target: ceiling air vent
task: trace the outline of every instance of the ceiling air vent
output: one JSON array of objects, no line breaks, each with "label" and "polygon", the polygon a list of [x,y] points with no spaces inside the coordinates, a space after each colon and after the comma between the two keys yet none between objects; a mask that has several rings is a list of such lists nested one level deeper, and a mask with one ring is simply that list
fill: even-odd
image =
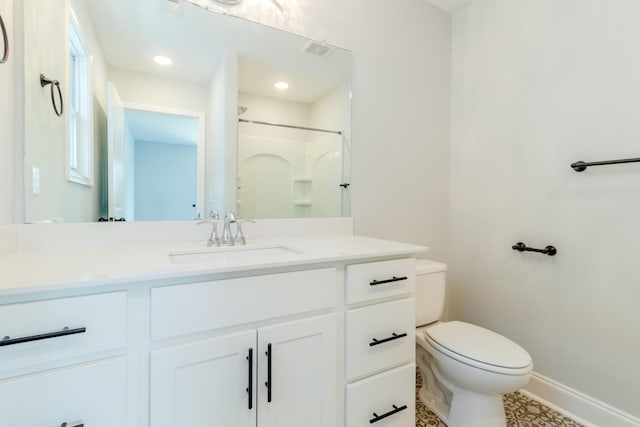
[{"label": "ceiling air vent", "polygon": [[325,57],[329,55],[334,49],[334,47],[323,42],[314,41],[312,40],[305,46],[302,52],[308,54],[320,57]]}]

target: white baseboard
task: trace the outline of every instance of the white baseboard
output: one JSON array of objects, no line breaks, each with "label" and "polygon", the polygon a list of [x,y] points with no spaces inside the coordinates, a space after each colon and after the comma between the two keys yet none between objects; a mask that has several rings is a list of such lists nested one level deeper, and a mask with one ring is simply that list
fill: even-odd
[{"label": "white baseboard", "polygon": [[547,406],[571,418],[587,427],[640,427],[640,418],[638,418],[564,385],[542,375],[534,372],[528,385],[521,392],[541,402]]}]

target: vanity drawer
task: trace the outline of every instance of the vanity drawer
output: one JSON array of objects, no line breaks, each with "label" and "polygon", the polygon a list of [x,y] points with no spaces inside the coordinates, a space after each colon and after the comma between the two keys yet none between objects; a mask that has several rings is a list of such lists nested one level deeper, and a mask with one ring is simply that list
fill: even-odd
[{"label": "vanity drawer", "polygon": [[111,293],[23,303],[0,306],[0,374],[0,378],[10,375],[13,370],[29,368],[37,369],[47,363],[120,349],[124,352],[127,341],[127,299],[126,292]]},{"label": "vanity drawer", "polygon": [[66,422],[68,427],[73,427],[83,423],[88,427],[103,427],[126,426],[127,406],[127,366],[125,357],[115,359],[42,372],[0,381],[0,406],[2,410],[2,418],[1,425],[9,427],[62,426]]},{"label": "vanity drawer", "polygon": [[347,304],[352,304],[371,301],[384,298],[404,295],[408,295],[414,292],[415,284],[415,258],[386,261],[352,265],[347,266],[347,294],[346,296]]},{"label": "vanity drawer", "polygon": [[151,338],[156,340],[194,333],[317,310],[332,308],[336,303],[336,284],[337,276],[335,267],[311,270],[246,277],[199,283],[155,288],[151,292]]},{"label": "vanity drawer", "polygon": [[362,427],[374,425],[380,425],[386,427],[406,427],[415,425],[415,364],[409,364],[372,377],[347,385],[346,396],[347,401],[346,406],[347,427]]},{"label": "vanity drawer", "polygon": [[400,300],[352,310],[346,311],[346,376],[349,381],[358,378],[415,360],[415,329],[414,298],[408,298]]}]

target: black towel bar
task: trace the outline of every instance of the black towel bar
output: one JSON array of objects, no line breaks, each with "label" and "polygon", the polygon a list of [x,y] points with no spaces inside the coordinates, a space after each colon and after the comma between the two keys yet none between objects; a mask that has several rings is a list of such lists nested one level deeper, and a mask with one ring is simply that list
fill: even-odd
[{"label": "black towel bar", "polygon": [[602,161],[590,162],[578,161],[571,164],[571,167],[577,172],[581,172],[587,169],[587,167],[593,166],[608,165],[616,164],[631,163],[640,162],[640,158],[629,158],[627,159],[623,159]]},{"label": "black towel bar", "polygon": [[535,252],[545,254],[549,256],[553,256],[557,254],[557,249],[553,246],[547,246],[543,249],[539,249],[533,248],[527,246],[523,242],[519,242],[512,246],[512,249],[521,252],[527,251],[531,252]]}]

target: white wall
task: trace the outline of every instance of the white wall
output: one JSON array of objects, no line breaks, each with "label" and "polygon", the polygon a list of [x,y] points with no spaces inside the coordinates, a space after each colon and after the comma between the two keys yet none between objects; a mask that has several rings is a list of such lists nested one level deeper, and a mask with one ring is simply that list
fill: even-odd
[{"label": "white wall", "polygon": [[[42,89],[39,84],[40,73],[61,82],[62,93],[68,110],[69,88],[68,43],[69,1],[28,1],[22,2],[20,15],[15,18],[21,22],[20,29],[27,28],[24,32],[24,50],[30,53],[16,72],[15,79],[24,85],[23,89],[26,107],[22,100],[16,101],[17,109],[24,109],[24,145],[18,141],[14,142],[17,150],[24,153],[25,162],[24,179],[26,191],[22,189],[22,179],[17,179],[18,185],[14,198],[18,213],[16,217],[23,217],[27,222],[54,221],[79,222],[96,220],[100,214],[101,206],[99,176],[100,156],[106,137],[104,130],[104,113],[100,107],[99,98],[103,85],[100,80],[104,74],[104,61],[86,13],[75,0],[76,13],[92,56],[93,88],[99,88],[94,99],[94,186],[81,185],[67,180],[67,169],[68,111],[58,118],[53,111],[50,95],[50,85]],[[37,167],[40,172],[40,194],[32,194],[32,167]],[[19,135],[23,132],[18,130],[23,124],[18,118],[18,112],[13,112],[17,119],[13,122],[15,135]],[[23,173],[22,165],[15,164],[16,173]],[[17,84],[13,86],[17,96],[22,98],[22,91],[18,94]],[[18,78],[17,73],[24,74],[24,80]],[[16,162],[23,162],[20,155]]]},{"label": "white wall", "polygon": [[[14,120],[13,89],[13,83],[15,56],[15,41],[13,31],[14,26],[13,19],[13,2],[9,0],[0,0],[0,13],[8,34],[10,45],[10,56],[7,62],[0,65],[0,94],[4,94],[0,98],[0,226],[13,223],[15,206],[14,193],[16,170],[14,166],[15,154],[14,133],[12,124]],[[2,40],[0,40],[0,56],[4,55],[4,48]]]},{"label": "white wall", "polygon": [[108,80],[113,82],[124,104],[138,104],[147,106],[162,107],[172,110],[181,110],[202,112],[206,111],[208,105],[207,86],[173,79],[162,78],[139,72],[111,67],[108,70]]},{"label": "white wall", "polygon": [[[477,0],[453,15],[453,90],[451,160],[451,247],[449,281],[453,288],[453,316],[495,329],[524,346],[532,355],[537,372],[639,417],[640,413],[637,386],[640,382],[640,318],[637,264],[640,252],[636,237],[640,235],[640,166],[633,165],[593,168],[578,174],[568,166],[576,160],[600,160],[640,156],[640,49],[639,2],[635,0],[518,0]],[[555,257],[515,252],[510,247],[519,240],[539,248],[553,243],[559,251]]]},{"label": "white wall", "polygon": [[238,58],[237,53],[227,51],[210,83],[208,94],[208,102],[206,126],[206,192],[206,208],[205,212],[207,216],[213,211],[217,211],[223,218],[226,211],[235,211],[236,201],[236,186],[229,183],[236,183],[237,169],[237,146],[238,124],[237,118],[238,98],[237,88]]}]

